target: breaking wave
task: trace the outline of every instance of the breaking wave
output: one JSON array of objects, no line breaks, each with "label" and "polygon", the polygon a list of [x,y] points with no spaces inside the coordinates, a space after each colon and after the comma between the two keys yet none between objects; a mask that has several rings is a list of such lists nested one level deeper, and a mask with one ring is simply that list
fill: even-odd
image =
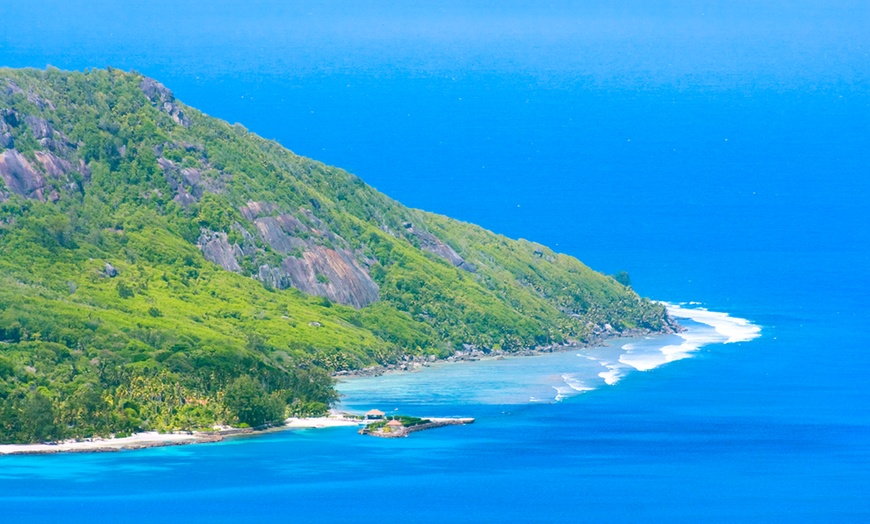
[{"label": "breaking wave", "polygon": [[665,304],[670,315],[675,318],[690,320],[698,325],[689,326],[684,332],[676,334],[683,340],[678,344],[670,344],[658,347],[634,343],[625,344],[622,349],[626,352],[618,358],[620,362],[641,371],[647,371],[673,361],[690,358],[694,352],[706,345],[720,343],[724,344],[750,341],[760,336],[761,328],[746,319],[731,316],[727,313],[711,311],[703,308],[690,308],[672,304]]},{"label": "breaking wave", "polygon": [[712,344],[727,344],[750,341],[760,336],[761,328],[748,320],[705,309],[694,303],[682,304],[665,304],[670,315],[680,321],[686,329],[682,333],[625,339],[620,343],[581,350],[576,352],[556,352],[534,357],[511,357],[464,363],[437,363],[416,373],[399,373],[343,380],[338,386],[343,396],[342,405],[349,406],[420,404],[453,404],[460,401],[487,404],[517,404],[558,402],[606,386],[613,386],[633,372],[651,370],[671,362],[692,357],[703,347]]}]

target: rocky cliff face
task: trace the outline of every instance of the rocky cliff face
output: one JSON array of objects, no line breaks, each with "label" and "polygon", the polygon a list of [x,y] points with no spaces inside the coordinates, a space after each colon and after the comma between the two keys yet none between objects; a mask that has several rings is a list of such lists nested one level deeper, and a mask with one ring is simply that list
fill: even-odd
[{"label": "rocky cliff face", "polygon": [[140,84],[140,88],[156,107],[169,115],[176,123],[185,127],[189,127],[190,123],[189,119],[175,102],[175,98],[172,92],[162,84],[151,78],[144,78]]},{"label": "rocky cliff face", "polygon": [[322,246],[313,246],[299,257],[288,257],[283,260],[280,266],[276,268],[266,265],[260,266],[259,279],[280,288],[294,287],[312,295],[323,296],[333,301],[358,308],[371,304],[379,299],[379,287],[357,261],[351,252],[344,250],[339,251]]},{"label": "rocky cliff face", "polygon": [[[0,155],[0,176],[8,191],[26,198],[42,201],[48,200],[55,201],[60,200],[62,192],[82,192],[80,179],[89,179],[90,173],[83,161],[71,161],[77,147],[64,134],[59,132],[44,118],[20,113],[15,108],[0,108],[0,149],[5,149]],[[16,148],[15,135],[30,134],[39,146],[25,155]],[[54,103],[32,92],[28,92],[26,99],[42,110],[55,111]],[[7,92],[16,94],[24,92],[10,81],[7,85]],[[0,200],[6,200],[5,191],[0,191]]]},{"label": "rocky cliff face", "polygon": [[286,213],[269,216],[258,216],[263,213],[276,211],[277,205],[269,203],[251,202],[241,210],[244,215],[258,214],[254,219],[260,239],[276,251],[286,256],[278,266],[260,265],[258,279],[277,288],[293,287],[313,295],[324,296],[335,302],[360,308],[379,300],[379,288],[369,275],[367,268],[371,261],[364,261],[350,250],[345,239],[333,233],[309,210],[299,209],[299,217]]},{"label": "rocky cliff face", "polygon": [[297,219],[291,215],[283,214],[276,217],[264,217],[253,220],[261,239],[278,252],[282,254],[287,255],[295,251],[304,251],[310,244],[297,235],[305,233],[307,238],[307,228]]},{"label": "rocky cliff face", "polygon": [[418,241],[421,249],[425,250],[445,259],[453,265],[466,271],[474,273],[476,270],[474,266],[466,261],[451,247],[443,242],[434,235],[426,231],[419,231],[410,223],[405,223],[404,226]]},{"label": "rocky cliff face", "polygon": [[6,148],[10,149],[14,147],[14,140],[12,136],[12,126],[17,125],[17,114],[9,109],[4,109],[0,111],[0,148]]},{"label": "rocky cliff face", "polygon": [[5,183],[7,188],[14,193],[25,197],[42,201],[45,201],[44,190],[45,183],[43,177],[25,157],[15,150],[8,150],[0,154],[0,175]]},{"label": "rocky cliff face", "polygon": [[[326,297],[335,302],[360,308],[379,300],[379,287],[367,273],[370,262],[349,249],[346,241],[333,233],[310,211],[303,209],[280,213],[277,204],[265,202],[250,202],[239,210],[248,224],[235,223],[232,229],[244,239],[240,242],[231,242],[227,233],[203,229],[197,243],[205,258],[229,271],[243,273],[245,268],[255,268],[250,276],[279,289],[293,287],[310,294]],[[8,199],[10,193],[41,201],[59,201],[64,193],[83,192],[90,173],[78,153],[78,147],[54,128],[49,120],[40,116],[24,114],[13,108],[0,109],[0,177],[5,185],[5,192],[0,186],[0,202]],[[186,209],[197,203],[208,193],[222,194],[229,176],[211,166],[201,146],[188,143],[167,142],[154,150],[174,201]],[[176,102],[173,93],[157,81],[146,78],[138,86],[154,107],[170,116],[178,126],[190,127],[190,119]],[[28,132],[40,146],[28,156],[15,149],[15,136]],[[199,165],[180,164],[166,157],[169,151],[178,151],[200,157]],[[29,91],[26,99],[43,111],[55,111],[54,103]],[[16,84],[8,83],[5,91],[14,94],[25,93]],[[266,248],[283,256],[276,264],[274,256],[267,256]],[[126,155],[126,147],[121,147],[117,152],[122,157]],[[427,245],[438,246],[436,241],[428,241]]]},{"label": "rocky cliff face", "polygon": [[204,257],[211,262],[216,264],[228,271],[239,272],[242,270],[237,260],[242,256],[241,248],[235,244],[231,245],[228,241],[227,234],[222,232],[216,232],[203,229],[197,243],[202,252]]},{"label": "rocky cliff face", "polygon": [[[250,202],[240,208],[241,215],[255,226],[256,236],[252,234],[240,223],[234,224],[234,230],[243,239],[240,243],[230,244],[226,234],[203,230],[198,245],[207,259],[230,271],[241,272],[246,261],[258,268],[253,277],[277,289],[295,288],[312,295],[325,297],[334,302],[360,308],[379,300],[379,288],[367,271],[371,262],[349,249],[347,241],[331,232],[309,211],[301,209],[297,212],[305,221],[289,213],[277,213],[278,205],[266,202]],[[270,259],[266,252],[266,247],[283,256],[279,263],[260,263]]]}]

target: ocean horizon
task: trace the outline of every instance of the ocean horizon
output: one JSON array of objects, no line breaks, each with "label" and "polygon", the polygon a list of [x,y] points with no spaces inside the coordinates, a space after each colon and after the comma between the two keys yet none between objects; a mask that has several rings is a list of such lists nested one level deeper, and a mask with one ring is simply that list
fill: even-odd
[{"label": "ocean horizon", "polygon": [[341,380],[339,409],[474,418],[476,423],[417,433],[403,439],[367,438],[351,427],[284,431],[223,442],[96,454],[0,456],[0,520],[38,522],[111,522],[122,520],[217,522],[268,518],[316,523],[400,519],[416,522],[870,522],[870,365],[865,330],[870,323],[870,31],[870,8],[862,1],[730,2],[569,2],[548,6],[511,2],[439,2],[415,6],[381,0],[363,6],[348,2],[168,3],[141,4],[41,2],[0,5],[0,67],[130,68],[165,83],[181,101],[310,157],[348,170],[403,204],[474,223],[508,237],[535,240],[607,274],[627,271],[638,294],[667,304],[686,332],[611,342],[605,347],[475,362],[437,363],[416,372]]}]

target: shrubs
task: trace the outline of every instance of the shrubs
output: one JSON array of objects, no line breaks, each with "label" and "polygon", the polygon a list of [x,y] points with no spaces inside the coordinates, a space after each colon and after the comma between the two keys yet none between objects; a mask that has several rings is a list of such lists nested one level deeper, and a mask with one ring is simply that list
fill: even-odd
[{"label": "shrubs", "polygon": [[134,292],[132,288],[127,285],[122,281],[118,281],[116,287],[119,298],[131,298],[134,296]]}]

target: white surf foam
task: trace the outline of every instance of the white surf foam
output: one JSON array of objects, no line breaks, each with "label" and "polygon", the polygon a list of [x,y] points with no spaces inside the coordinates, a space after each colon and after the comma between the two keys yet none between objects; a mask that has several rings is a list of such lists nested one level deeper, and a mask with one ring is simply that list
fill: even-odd
[{"label": "white surf foam", "polygon": [[556,396],[554,400],[558,402],[567,398],[575,396],[595,389],[594,387],[587,386],[582,380],[578,378],[576,374],[566,373],[561,375],[564,384],[552,386],[556,391]]},{"label": "white surf foam", "polygon": [[607,369],[607,371],[601,372],[597,375],[604,380],[605,384],[610,385],[615,385],[624,375],[623,371],[618,365],[610,363],[604,362],[599,363]]},{"label": "white surf foam", "polygon": [[665,303],[669,314],[676,318],[688,319],[708,327],[689,326],[686,331],[676,334],[684,341],[679,344],[666,345],[659,348],[650,348],[645,351],[640,345],[630,343],[623,346],[624,354],[620,356],[619,361],[640,371],[648,371],[670,362],[692,357],[693,353],[706,345],[718,343],[733,343],[750,341],[760,336],[761,328],[748,320],[731,316],[727,313],[710,311],[702,308],[688,308],[677,305]]},{"label": "white surf foam", "polygon": [[625,376],[624,367],[618,365],[618,364],[603,360],[589,355],[585,355],[581,353],[576,355],[596,362],[608,370],[598,373],[598,376],[604,380],[605,384],[610,385],[615,385],[621,378]]},{"label": "white surf foam", "polygon": [[619,357],[619,362],[630,366],[639,371],[647,371],[665,364],[671,361],[663,354],[641,354],[625,353]]},{"label": "white surf foam", "polygon": [[603,378],[607,385],[614,385],[619,382],[622,376],[618,369],[613,368],[609,368],[609,371],[599,373],[599,377]]},{"label": "white surf foam", "polygon": [[568,397],[571,396],[572,389],[568,387],[558,386],[553,386],[557,393],[554,400],[557,402],[559,402]]},{"label": "white surf foam", "polygon": [[708,325],[727,338],[724,343],[746,342],[760,337],[761,327],[751,323],[749,320],[731,316],[727,313],[710,311],[703,308],[686,308],[676,305],[665,303],[668,313],[675,318],[685,318]]},{"label": "white surf foam", "polygon": [[561,375],[562,378],[568,386],[574,391],[582,393],[582,392],[594,390],[596,388],[588,386],[574,374],[566,374]]}]

